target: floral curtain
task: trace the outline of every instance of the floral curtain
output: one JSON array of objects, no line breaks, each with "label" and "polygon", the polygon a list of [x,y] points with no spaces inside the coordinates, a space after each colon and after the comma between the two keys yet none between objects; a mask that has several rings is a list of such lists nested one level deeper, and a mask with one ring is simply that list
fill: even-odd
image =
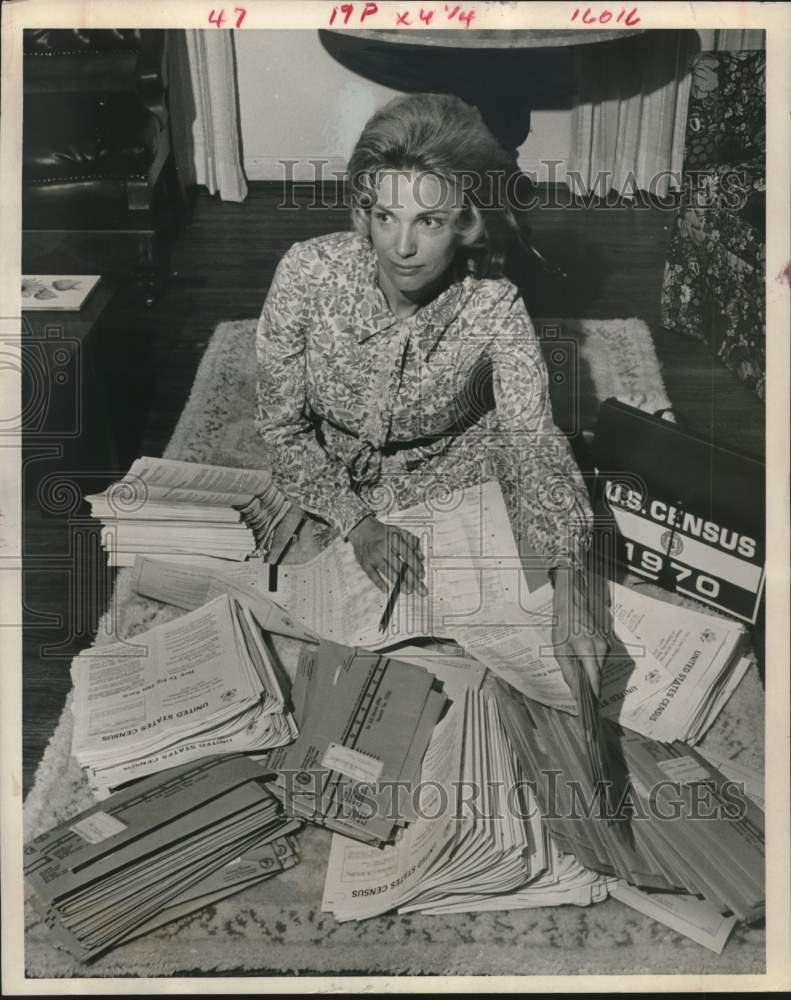
[{"label": "floral curtain", "polygon": [[247,186],[242,167],[235,61],[231,31],[173,30],[169,40],[170,104],[173,140],[176,160],[185,182],[205,185],[211,194],[219,193],[222,200],[242,202],[247,194]]},{"label": "floral curtain", "polygon": [[744,50],[721,52],[705,51],[693,61],[683,191],[668,250],[661,297],[663,326],[708,342],[716,356],[763,399],[765,392],[766,351],[765,330],[766,131],[765,102],[765,52]]}]

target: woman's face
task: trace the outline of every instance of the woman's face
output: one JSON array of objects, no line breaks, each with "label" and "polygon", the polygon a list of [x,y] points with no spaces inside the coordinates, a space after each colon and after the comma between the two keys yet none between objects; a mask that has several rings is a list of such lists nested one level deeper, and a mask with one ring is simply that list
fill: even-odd
[{"label": "woman's face", "polygon": [[425,302],[443,283],[460,243],[454,222],[460,210],[456,190],[445,180],[432,174],[388,171],[382,173],[376,189],[376,202],[371,210],[370,230],[372,242],[378,257],[381,283],[386,294],[390,291],[411,302]]}]

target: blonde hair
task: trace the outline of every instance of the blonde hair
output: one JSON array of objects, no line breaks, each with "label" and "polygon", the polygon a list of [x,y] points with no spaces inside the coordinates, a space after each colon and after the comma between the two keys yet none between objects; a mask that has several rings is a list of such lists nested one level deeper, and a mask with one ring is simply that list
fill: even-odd
[{"label": "blonde hair", "polygon": [[519,229],[513,214],[505,199],[505,185],[515,168],[514,161],[500,145],[485,124],[479,111],[453,95],[429,93],[403,96],[392,100],[369,119],[348,162],[353,224],[359,233],[370,238],[370,212],[375,202],[379,175],[386,170],[400,170],[435,175],[455,186],[462,199],[461,209],[455,221],[460,241],[455,270],[461,275],[471,274],[477,277],[500,277],[510,248],[519,240]]}]

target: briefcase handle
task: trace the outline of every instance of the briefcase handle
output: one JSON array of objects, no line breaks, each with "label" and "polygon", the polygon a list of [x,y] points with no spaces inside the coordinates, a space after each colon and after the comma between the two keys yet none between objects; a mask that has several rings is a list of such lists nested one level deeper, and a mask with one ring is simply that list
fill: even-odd
[{"label": "briefcase handle", "polygon": [[661,418],[666,413],[672,414],[674,419],[673,421],[678,428],[685,431],[689,431],[689,428],[687,420],[677,413],[672,406],[667,406],[654,411],[653,416]]}]

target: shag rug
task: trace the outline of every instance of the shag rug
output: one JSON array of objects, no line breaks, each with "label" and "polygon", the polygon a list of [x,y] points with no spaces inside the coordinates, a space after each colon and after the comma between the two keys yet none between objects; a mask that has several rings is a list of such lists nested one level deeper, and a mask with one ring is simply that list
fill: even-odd
[{"label": "shag rug", "polygon": [[[212,974],[221,975],[395,975],[744,974],[765,972],[765,937],[762,929],[737,926],[720,956],[611,899],[588,908],[566,907],[443,916],[387,915],[359,923],[339,924],[320,908],[330,834],[307,826],[298,835],[301,862],[293,869],[121,947],[89,965],[80,964],[54,945],[41,919],[27,906],[25,963],[28,977],[147,977]],[[204,355],[190,397],[166,452],[167,457],[244,467],[256,466],[257,446],[254,427],[254,320],[220,323]],[[595,415],[598,402],[611,395],[651,410],[668,405],[649,329],[640,320],[560,321],[555,335],[573,348],[584,376],[577,384],[584,421]],[[79,769],[71,756],[72,714],[67,704],[24,805],[26,840],[93,804]],[[763,767],[763,694],[754,664],[706,737],[705,745],[751,767]],[[127,638],[181,613],[176,610],[138,597],[130,588],[130,571],[120,571],[111,606],[100,627],[97,641]],[[658,591],[665,600],[685,601]]]}]

